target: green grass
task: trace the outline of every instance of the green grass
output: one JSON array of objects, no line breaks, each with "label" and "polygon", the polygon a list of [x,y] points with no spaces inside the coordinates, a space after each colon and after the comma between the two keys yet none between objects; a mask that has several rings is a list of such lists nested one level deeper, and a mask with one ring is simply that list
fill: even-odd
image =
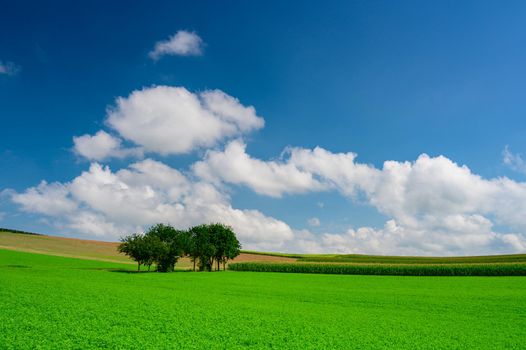
[{"label": "green grass", "polygon": [[526,276],[526,264],[522,263],[469,264],[439,264],[435,265],[427,264],[391,264],[381,263],[377,264],[323,263],[267,263],[245,262],[243,263],[233,263],[229,264],[229,269],[235,271],[272,272],[299,273],[322,274],[370,275],[388,275],[411,276]]},{"label": "green grass", "polygon": [[209,349],[264,348],[287,349],[334,349],[338,348],[373,349],[522,349],[526,341],[526,277],[427,277],[290,274],[225,271],[212,273],[177,272],[168,274],[152,273],[132,273],[130,265],[0,250],[0,349],[130,348],[135,349],[192,348]]}]

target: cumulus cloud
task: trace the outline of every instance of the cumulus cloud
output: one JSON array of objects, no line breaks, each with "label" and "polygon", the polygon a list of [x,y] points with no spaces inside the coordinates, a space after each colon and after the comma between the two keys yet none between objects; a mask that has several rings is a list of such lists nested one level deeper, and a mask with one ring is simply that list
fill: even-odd
[{"label": "cumulus cloud", "polygon": [[363,199],[375,207],[382,213],[392,217],[405,224],[411,224],[430,214],[441,216],[463,213],[473,214],[481,213],[495,216],[499,222],[516,226],[526,227],[526,219],[521,219],[520,215],[526,212],[526,204],[522,204],[526,196],[526,183],[519,183],[507,178],[485,179],[471,172],[467,166],[460,166],[444,156],[433,157],[423,154],[413,162],[386,161],[381,169],[367,164],[356,162],[356,153],[334,153],[319,147],[312,149],[288,148],[289,158],[278,161],[264,161],[253,158],[246,154],[244,144],[238,141],[233,141],[222,151],[210,151],[203,161],[197,162],[194,166],[195,173],[205,179],[212,178],[212,175],[229,183],[245,185],[259,193],[274,196],[279,196],[285,193],[297,193],[330,189],[334,189],[346,196]]},{"label": "cumulus cloud", "polygon": [[327,234],[324,240],[309,241],[311,250],[315,241],[320,248],[333,249],[340,241],[342,250],[381,253],[431,254],[503,251],[521,251],[526,241],[525,235],[493,230],[494,223],[519,232],[526,230],[526,183],[519,183],[507,178],[484,179],[465,166],[460,166],[443,156],[433,157],[423,154],[413,162],[386,161],[381,169],[357,162],[355,153],[334,153],[319,147],[313,149],[291,148],[287,149],[288,159],[266,161],[255,159],[246,154],[244,145],[238,141],[233,141],[222,151],[209,151],[204,160],[194,164],[194,171],[200,178],[247,186],[258,193],[278,197],[285,193],[301,193],[331,189],[338,191],[343,195],[366,203],[374,207],[381,213],[391,218],[383,229],[361,228],[345,234]]},{"label": "cumulus cloud", "polygon": [[[526,182],[518,182],[505,177],[485,178],[443,156],[433,157],[423,154],[413,161],[385,161],[381,167],[360,162],[354,152],[335,153],[320,147],[313,148],[287,147],[279,158],[267,160],[258,159],[250,155],[240,137],[264,126],[264,120],[256,114],[254,107],[241,104],[239,100],[219,90],[211,90],[193,93],[182,87],[157,86],[132,92],[128,97],[119,97],[112,108],[108,109],[106,123],[115,135],[103,131],[74,138],[74,151],[89,160],[100,162],[111,157],[142,156],[142,152],[163,155],[184,154],[196,149],[207,149],[205,155],[182,172],[154,159],[143,159],[116,171],[96,162],[74,179],[64,183],[41,183],[24,191],[4,191],[23,211],[45,215],[64,231],[115,239],[124,234],[142,230],[156,222],[167,222],[183,229],[199,223],[220,221],[233,226],[245,248],[249,249],[409,255],[456,255],[525,252],[526,248]],[[338,232],[315,234],[306,230],[295,230],[284,222],[256,210],[233,207],[227,191],[234,185],[244,186],[259,194],[276,198],[322,191],[332,191],[359,203],[371,206],[388,219],[381,227],[348,227]],[[503,158],[505,163],[519,170],[525,168],[522,158],[505,148]],[[306,222],[313,227],[320,225],[319,219],[311,218]],[[133,143],[134,148],[124,148],[123,142]],[[222,148],[215,148],[225,141],[229,142]]]},{"label": "cumulus cloud", "polygon": [[[523,217],[526,212],[526,183],[519,183],[506,178],[485,179],[471,172],[467,166],[460,166],[444,156],[433,157],[423,154],[413,162],[385,161],[382,169],[355,162],[353,157],[345,158],[345,154],[334,154],[324,150],[317,151],[299,150],[292,153],[290,161],[301,169],[312,173],[316,176],[334,186],[345,195],[351,196],[362,195],[368,203],[374,206],[382,213],[395,219],[403,225],[415,225],[422,222],[428,217],[443,218],[454,214],[469,215],[479,214],[493,216],[497,223],[526,230],[526,221]],[[335,159],[339,159],[340,167],[333,167]]]},{"label": "cumulus cloud", "polygon": [[207,152],[205,159],[194,164],[193,169],[196,174],[205,180],[213,182],[220,180],[230,183],[247,185],[257,193],[267,195],[274,197],[281,197],[283,193],[303,193],[316,190],[321,190],[325,187],[318,181],[316,181],[311,173],[298,169],[294,164],[276,161],[263,161],[250,157],[246,152],[246,146],[241,140],[236,140],[229,143],[226,147],[224,151],[211,151]]},{"label": "cumulus cloud", "polygon": [[69,232],[75,232],[81,235],[93,236],[105,239],[115,239],[124,236],[131,232],[141,232],[142,228],[138,226],[133,226],[125,223],[117,224],[109,221],[105,215],[87,210],[81,210],[73,215],[60,218],[66,222],[57,224],[67,230]]},{"label": "cumulus cloud", "polygon": [[181,30],[171,36],[166,40],[157,42],[153,50],[149,52],[150,58],[157,60],[165,55],[190,56],[198,56],[202,54],[203,50],[203,41],[196,33],[183,30]]},{"label": "cumulus cloud", "polygon": [[453,256],[522,252],[526,251],[526,242],[524,235],[515,233],[497,233],[493,231],[491,222],[486,218],[476,215],[456,215],[445,218],[444,224],[434,219],[430,222],[425,221],[414,227],[403,226],[398,224],[395,220],[388,220],[382,228],[362,227],[355,229],[349,229],[343,233],[326,233],[319,235],[304,232],[296,233],[295,238],[288,242],[286,248],[290,251],[297,251],[311,253],[323,253],[330,252],[344,254],[410,255]]},{"label": "cumulus cloud", "polygon": [[279,198],[284,194],[304,193],[337,188],[346,195],[353,195],[368,182],[373,182],[379,171],[367,165],[355,163],[356,153],[343,153],[335,154],[318,147],[312,150],[299,148],[288,148],[282,153],[289,158],[267,161],[256,159],[246,153],[246,146],[241,140],[234,140],[227,145],[223,151],[208,151],[204,159],[194,164],[193,171],[200,177],[209,181],[223,181],[227,183],[245,185],[257,193]]},{"label": "cumulus cloud", "polygon": [[292,229],[284,222],[267,216],[256,210],[237,209],[232,207],[228,196],[210,184],[198,181],[193,181],[177,170],[155,160],[147,159],[133,164],[114,173],[108,166],[92,163],[89,169],[68,183],[57,183],[50,185],[44,182],[34,188],[29,188],[25,192],[12,194],[13,201],[21,205],[24,210],[47,215],[63,221],[61,225],[67,230],[114,239],[126,233],[142,230],[153,223],[166,222],[182,228],[205,222],[222,222],[233,226],[247,249],[277,249],[293,237]]},{"label": "cumulus cloud", "polygon": [[142,156],[142,149],[138,148],[123,148],[121,144],[122,143],[120,139],[111,135],[103,130],[99,130],[94,136],[87,134],[73,138],[75,153],[89,160],[101,161],[110,158],[122,158],[130,156]]},{"label": "cumulus cloud", "polygon": [[[66,229],[115,239],[118,235],[143,229],[155,222],[168,222],[180,227],[187,227],[198,223],[220,221],[234,226],[246,248],[284,250],[303,252],[326,252],[413,255],[457,255],[523,252],[526,248],[526,184],[506,178],[486,179],[442,156],[434,157],[422,155],[412,162],[385,161],[382,168],[358,163],[354,153],[333,153],[323,149],[288,149],[288,159],[266,161],[258,160],[246,154],[244,143],[234,140],[222,151],[209,151],[203,160],[194,164],[191,173],[185,174],[158,161],[146,159],[114,172],[108,167],[93,162],[89,169],[68,183],[42,183],[21,193],[11,193],[12,199],[26,211],[44,214],[62,220],[62,226]],[[222,190],[224,182],[247,186],[259,193],[275,197],[285,193],[303,193],[307,191],[331,190],[367,203],[389,218],[382,228],[366,227],[350,228],[342,232],[328,232],[318,235],[305,230],[294,230],[284,222],[265,215],[259,211],[233,208],[228,195]],[[307,222],[314,227],[320,224],[316,217]],[[226,170],[221,173],[220,163]]]},{"label": "cumulus cloud", "polygon": [[16,203],[20,205],[23,210],[27,212],[32,212],[44,214],[52,216],[58,216],[71,213],[77,208],[77,205],[69,196],[68,186],[60,183],[53,183],[49,184],[45,181],[42,181],[38,186],[29,188],[25,192],[21,193],[12,192],[11,196],[12,200]]},{"label": "cumulus cloud", "polygon": [[4,62],[0,61],[0,75],[6,75],[10,76],[15,75],[20,71],[20,67],[15,64],[11,62]]},{"label": "cumulus cloud", "polygon": [[312,174],[324,183],[331,188],[337,188],[339,191],[348,196],[356,196],[360,190],[367,188],[376,181],[380,171],[366,164],[362,164],[355,162],[357,156],[354,152],[342,153],[333,153],[320,147],[313,148],[315,149],[293,148],[289,148],[290,158],[287,163],[292,164],[302,170]]},{"label": "cumulus cloud", "polygon": [[238,136],[264,127],[264,120],[256,115],[255,109],[251,106],[246,107],[236,99],[219,90],[209,90],[199,93],[193,93],[182,87],[157,86],[132,92],[127,98],[118,97],[115,107],[108,109],[107,124],[115,130],[124,138],[144,148],[145,151],[158,153],[163,155],[187,153],[197,148],[212,147],[225,138]]}]

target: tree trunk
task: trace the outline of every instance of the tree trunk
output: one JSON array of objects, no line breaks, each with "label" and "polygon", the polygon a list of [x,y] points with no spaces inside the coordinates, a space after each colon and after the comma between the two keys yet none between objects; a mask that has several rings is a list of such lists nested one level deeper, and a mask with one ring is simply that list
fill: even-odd
[{"label": "tree trunk", "polygon": [[223,262],[223,266],[224,270],[223,268],[224,272],[226,269],[226,260],[224,260]]},{"label": "tree trunk", "polygon": [[140,265],[142,264],[138,263],[138,271],[140,271]]},{"label": "tree trunk", "polygon": [[220,271],[220,262],[218,258],[217,263],[217,271]]},{"label": "tree trunk", "polygon": [[196,259],[193,259],[193,270],[195,273],[196,267]]}]

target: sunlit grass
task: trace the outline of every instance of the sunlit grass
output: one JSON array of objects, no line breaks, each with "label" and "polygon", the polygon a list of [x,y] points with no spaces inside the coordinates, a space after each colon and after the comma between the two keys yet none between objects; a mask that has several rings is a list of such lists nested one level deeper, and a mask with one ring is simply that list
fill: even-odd
[{"label": "sunlit grass", "polygon": [[10,349],[119,348],[150,349],[169,348],[231,349],[242,348],[314,349],[358,348],[365,349],[395,348],[414,349],[521,349],[526,341],[526,277],[425,277],[325,275],[240,272],[222,272],[133,273],[133,265],[74,259],[0,250],[0,347]]}]

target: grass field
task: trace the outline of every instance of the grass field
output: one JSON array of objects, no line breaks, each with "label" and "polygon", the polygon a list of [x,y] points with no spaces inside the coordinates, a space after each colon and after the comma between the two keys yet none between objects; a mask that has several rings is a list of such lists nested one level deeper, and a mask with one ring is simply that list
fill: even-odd
[{"label": "grass field", "polygon": [[0,249],[0,347],[5,349],[110,348],[160,349],[167,348],[233,349],[240,348],[313,349],[376,349],[387,348],[410,349],[523,349],[526,341],[526,277],[421,277],[288,274],[225,271],[209,273],[178,272],[169,274],[151,273],[132,273],[133,265],[50,256]]}]

